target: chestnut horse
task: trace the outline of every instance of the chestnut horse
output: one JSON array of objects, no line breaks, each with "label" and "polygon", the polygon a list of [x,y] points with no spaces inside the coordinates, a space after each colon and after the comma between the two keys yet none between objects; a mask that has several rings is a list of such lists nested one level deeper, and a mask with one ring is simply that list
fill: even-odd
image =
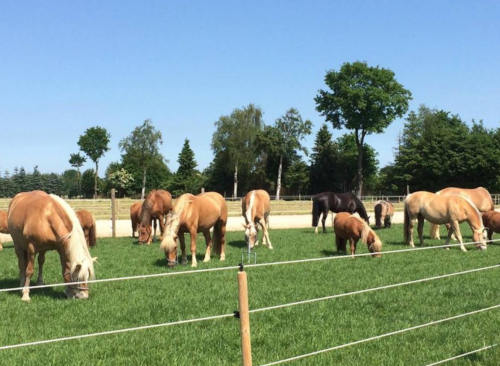
[{"label": "chestnut horse", "polygon": [[418,233],[421,247],[423,244],[423,233],[424,219],[433,224],[450,224],[445,245],[448,245],[452,235],[454,232],[460,243],[462,251],[467,251],[463,244],[462,237],[460,231],[459,224],[464,221],[468,223],[473,233],[473,241],[477,243],[476,247],[480,249],[486,249],[486,244],[484,234],[484,228],[481,215],[479,211],[476,207],[469,199],[459,195],[442,196],[431,192],[422,191],[418,191],[407,196],[404,203],[404,236],[406,244],[414,248],[413,235],[414,220],[418,218]]},{"label": "chestnut horse", "polygon": [[96,230],[96,226],[95,219],[91,212],[83,209],[75,212],[79,220],[82,227],[88,247],[94,247],[96,244],[96,236],[97,238]]},{"label": "chestnut horse", "polygon": [[335,241],[336,243],[337,251],[346,252],[346,248],[347,240],[349,240],[350,244],[351,255],[354,257],[356,249],[357,243],[360,240],[368,246],[368,250],[372,253],[376,253],[374,257],[381,257],[382,243],[377,235],[364,220],[357,216],[346,212],[342,212],[335,215],[334,222],[334,230],[336,237]]},{"label": "chestnut horse", "polygon": [[[7,212],[3,211],[0,211],[0,233],[5,234],[9,234],[9,232],[7,222]],[[1,241],[0,244],[0,250],[4,249],[3,248]]]},{"label": "chestnut horse", "polygon": [[382,218],[384,222],[384,228],[391,228],[391,221],[394,214],[394,205],[388,201],[382,200],[378,200],[380,201],[375,202],[374,207],[376,226],[379,230],[382,226]]},{"label": "chestnut horse", "polygon": [[136,230],[139,234],[140,216],[143,202],[137,202],[133,204],[132,204],[130,208],[130,216],[132,228],[132,237],[135,238],[135,234]]},{"label": "chestnut horse", "polygon": [[[457,194],[467,198],[477,207],[480,212],[485,212],[489,210],[493,210],[494,206],[493,201],[490,194],[486,189],[482,187],[478,187],[473,189],[468,189],[460,188],[450,187],[439,191],[435,193],[443,196],[454,194]],[[439,225],[432,224],[430,231],[430,238],[435,239],[440,239]]]},{"label": "chestnut horse", "polygon": [[[177,249],[176,240],[179,239],[182,252],[182,264],[186,264],[187,260],[184,236],[184,233],[189,233],[191,238],[192,267],[197,267],[196,252],[196,241],[197,233],[202,232],[205,238],[207,248],[203,262],[210,262],[210,257],[212,245],[216,254],[220,254],[220,260],[225,261],[225,243],[227,216],[227,206],[225,200],[219,193],[213,192],[207,192],[195,196],[191,194],[184,194],[178,198],[171,214],[167,222],[165,234],[160,247],[165,253],[167,261],[167,265],[172,268],[177,262]],[[210,230],[213,226],[213,242],[210,234]]]},{"label": "chestnut horse", "polygon": [[37,284],[43,284],[43,274],[42,270],[45,259],[45,251],[50,250],[57,250],[59,254],[61,263],[63,276],[66,283],[73,282],[82,282],[75,285],[67,285],[65,291],[66,297],[85,299],[89,296],[88,280],[94,278],[94,270],[93,261],[86,243],[84,234],[75,212],[64,200],[57,196],[48,194],[42,191],[31,191],[17,194],[10,203],[8,213],[8,227],[14,242],[15,251],[18,258],[22,290],[22,301],[30,301],[29,288],[30,280],[34,272],[34,265],[35,257],[38,253],[39,274]]},{"label": "chestnut horse", "polygon": [[487,233],[488,240],[492,241],[493,233],[500,233],[500,212],[498,212],[494,210],[488,210],[482,214],[482,216],[484,227],[488,229],[488,235]]},{"label": "chestnut horse", "polygon": [[156,236],[156,224],[154,228],[155,230],[153,236],[151,235],[152,231],[152,221],[156,218],[159,222],[162,237],[165,229],[164,218],[166,214],[167,216],[172,209],[172,196],[168,191],[162,190],[152,190],[148,195],[142,205],[140,217],[139,234],[139,243],[149,245]]},{"label": "chestnut horse", "polygon": [[252,248],[258,244],[258,225],[260,225],[263,231],[262,244],[267,245],[269,249],[273,249],[269,236],[268,229],[270,209],[270,196],[265,190],[251,190],[242,200],[242,214],[245,220],[245,224],[242,225],[245,229],[245,239],[246,245]]}]

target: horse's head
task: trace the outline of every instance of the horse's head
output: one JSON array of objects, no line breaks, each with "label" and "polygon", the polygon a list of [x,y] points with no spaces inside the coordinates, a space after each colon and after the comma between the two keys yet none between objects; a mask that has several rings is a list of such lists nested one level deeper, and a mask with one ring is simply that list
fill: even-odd
[{"label": "horse's head", "polygon": [[382,246],[382,242],[375,232],[365,223],[364,226],[362,233],[362,237],[361,238],[363,242],[367,244],[369,252],[374,254],[375,257],[381,257]]},{"label": "horse's head", "polygon": [[178,235],[173,233],[167,233],[164,237],[161,243],[160,248],[165,252],[165,256],[167,261],[167,267],[174,267],[177,263],[177,243]]},{"label": "horse's head", "polygon": [[143,223],[142,222],[139,226],[139,237],[138,239],[139,243],[144,244],[149,244],[152,240],[151,236],[152,230],[151,225],[147,225]]},{"label": "horse's head", "polygon": [[248,248],[248,246],[252,249],[254,246],[256,242],[258,232],[255,224],[251,222],[252,223],[246,224],[242,224],[245,229],[244,233],[245,237],[245,242],[247,246]]},{"label": "horse's head", "polygon": [[65,278],[66,282],[79,282],[81,283],[66,286],[65,293],[68,298],[84,299],[88,299],[89,295],[89,290],[87,281],[93,277],[93,263],[91,263],[97,259],[97,257],[89,259],[85,258],[81,260],[75,260],[70,266],[69,271],[65,273]]},{"label": "horse's head", "polygon": [[476,244],[476,249],[486,250],[487,248],[486,240],[487,236],[487,228],[482,227],[484,228],[478,229],[473,229],[473,240]]}]

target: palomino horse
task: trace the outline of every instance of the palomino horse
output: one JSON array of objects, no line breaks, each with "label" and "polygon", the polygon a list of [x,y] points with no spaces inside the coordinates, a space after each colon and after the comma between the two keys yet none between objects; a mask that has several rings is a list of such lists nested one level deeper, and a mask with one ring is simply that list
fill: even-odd
[{"label": "palomino horse", "polygon": [[382,243],[377,235],[364,220],[357,216],[346,212],[342,212],[335,215],[334,222],[334,230],[336,237],[336,243],[337,251],[346,252],[346,248],[347,240],[349,240],[350,244],[351,255],[354,257],[356,249],[357,243],[360,240],[368,246],[368,250],[372,253],[376,253],[374,257],[381,257]]},{"label": "palomino horse", "polygon": [[[7,212],[3,211],[0,211],[0,233],[7,234],[9,234],[8,226],[7,221]],[[3,248],[1,241],[0,244],[0,250],[4,249]]]},{"label": "palomino horse", "polygon": [[96,238],[97,236],[95,219],[91,212],[83,209],[75,212],[79,220],[83,230],[88,247],[94,247],[96,244]]},{"label": "palomino horse", "polygon": [[329,211],[337,213],[342,212],[348,212],[352,214],[356,212],[369,224],[369,218],[362,202],[352,193],[342,193],[324,192],[315,195],[313,198],[313,204],[312,213],[313,217],[312,226],[315,227],[315,233],[318,233],[318,226],[319,216],[322,215],[322,219],[323,233],[326,233],[325,221]]},{"label": "palomino horse", "polygon": [[414,220],[418,218],[418,233],[421,247],[423,244],[423,233],[424,219],[434,224],[450,224],[445,245],[448,245],[453,231],[461,244],[461,250],[465,252],[467,251],[463,244],[462,237],[459,226],[460,223],[466,221],[469,225],[473,233],[473,241],[477,243],[476,247],[482,249],[486,249],[486,244],[484,236],[484,228],[480,212],[470,200],[460,195],[454,195],[444,196],[435,194],[431,192],[419,191],[408,195],[404,204],[404,232],[405,242],[414,248],[413,233]]},{"label": "palomino horse", "polygon": [[498,212],[494,210],[490,210],[483,213],[482,216],[484,227],[488,229],[488,235],[487,233],[488,240],[492,241],[493,233],[500,233],[500,212]]},{"label": "palomino horse", "polygon": [[394,205],[388,201],[382,200],[378,200],[380,201],[375,202],[374,207],[376,226],[379,230],[382,226],[382,219],[384,222],[384,228],[391,228],[391,221],[394,214]]},{"label": "palomino horse", "polygon": [[[439,191],[435,193],[442,196],[445,196],[453,194],[457,194],[467,198],[477,207],[480,212],[485,212],[489,210],[494,210],[494,205],[490,193],[486,189],[482,187],[478,187],[473,189],[468,189],[460,188],[450,187]],[[440,239],[439,225],[432,224],[430,231],[430,238],[435,239]]]},{"label": "palomino horse", "polygon": [[270,208],[270,198],[268,193],[263,190],[252,190],[242,200],[242,214],[245,220],[246,224],[243,224],[245,231],[245,239],[246,245],[252,248],[256,245],[258,245],[258,224],[262,227],[263,234],[262,241],[262,245],[268,245],[268,249],[273,249],[271,242],[269,238],[268,228]]},{"label": "palomino horse", "polygon": [[155,229],[153,236],[151,235],[152,231],[152,222],[155,218],[159,221],[162,237],[165,229],[164,216],[169,214],[172,209],[172,196],[168,191],[162,190],[152,190],[148,195],[143,203],[140,216],[139,235],[139,243],[149,245],[156,236],[156,224],[154,229]]},{"label": "palomino horse", "polygon": [[40,191],[18,193],[10,203],[8,213],[8,227],[14,242],[15,251],[17,255],[23,295],[21,300],[30,301],[29,288],[30,280],[34,272],[34,263],[36,254],[39,253],[38,261],[39,269],[37,284],[43,284],[42,269],[46,250],[57,250],[60,256],[63,276],[66,283],[73,282],[81,282],[78,284],[66,286],[65,292],[68,297],[86,299],[89,295],[88,280],[94,278],[94,270],[93,261],[86,243],[84,234],[75,212],[64,200],[57,196]]},{"label": "palomino horse", "polygon": [[[187,260],[184,237],[184,233],[189,233],[191,238],[192,267],[197,267],[196,252],[196,241],[197,233],[202,232],[205,238],[207,248],[203,262],[210,262],[210,257],[212,245],[216,254],[220,254],[220,260],[225,261],[225,240],[227,217],[227,206],[223,197],[219,194],[215,192],[207,192],[195,196],[191,194],[184,194],[178,198],[169,219],[167,220],[166,231],[160,247],[165,253],[167,261],[167,265],[172,268],[177,262],[177,247],[176,240],[179,239],[182,252],[182,264],[186,264]],[[213,226],[213,243],[209,232]]]}]

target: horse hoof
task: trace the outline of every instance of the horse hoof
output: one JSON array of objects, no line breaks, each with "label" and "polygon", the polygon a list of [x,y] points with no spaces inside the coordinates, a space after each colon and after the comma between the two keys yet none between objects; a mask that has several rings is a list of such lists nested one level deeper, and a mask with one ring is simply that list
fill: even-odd
[{"label": "horse hoof", "polygon": [[220,261],[225,261],[225,256],[221,256],[220,259]]},{"label": "horse hoof", "polygon": [[203,262],[206,263],[210,261],[210,258],[206,259],[204,259]]},{"label": "horse hoof", "polygon": [[22,301],[26,302],[30,302],[30,300],[31,300],[29,296],[23,296],[22,299]]},{"label": "horse hoof", "polygon": [[274,249],[271,245],[267,248],[270,249]]},{"label": "horse hoof", "polygon": [[192,264],[191,266],[192,268],[196,268],[197,266],[196,262],[195,264]]}]

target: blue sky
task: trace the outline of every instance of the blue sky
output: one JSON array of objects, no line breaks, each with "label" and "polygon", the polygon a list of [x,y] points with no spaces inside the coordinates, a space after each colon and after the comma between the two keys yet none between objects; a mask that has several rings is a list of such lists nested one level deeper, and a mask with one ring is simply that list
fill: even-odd
[{"label": "blue sky", "polygon": [[[496,1],[261,1],[242,2],[228,1],[6,1],[0,2],[0,120],[2,134],[0,153],[0,173],[22,166],[30,173],[36,164],[42,173],[61,172],[71,168],[68,161],[71,153],[78,152],[77,138],[89,127],[98,126],[106,128],[111,135],[110,151],[101,159],[99,171],[101,177],[109,163],[120,160],[119,141],[127,136],[148,117],[162,133],[164,142],[160,149],[174,172],[178,166],[177,159],[185,139],[189,140],[200,170],[206,168],[213,158],[210,145],[215,120],[253,102],[263,109],[265,124],[271,124],[291,107],[297,108],[303,117],[314,122],[313,134],[303,142],[310,149],[324,120],[315,109],[314,97],[319,89],[325,88],[324,77],[327,70],[338,70],[344,62],[365,61],[371,66],[379,66],[393,70],[398,81],[413,93],[410,110],[416,110],[421,103],[457,114],[465,121],[482,120],[487,128],[498,128],[500,119],[500,2]],[[378,153],[381,168],[393,161],[393,151],[405,120],[399,118],[383,134],[368,136],[367,141]],[[329,128],[335,139],[345,132]],[[88,161],[82,169],[93,168],[93,163]]]}]

